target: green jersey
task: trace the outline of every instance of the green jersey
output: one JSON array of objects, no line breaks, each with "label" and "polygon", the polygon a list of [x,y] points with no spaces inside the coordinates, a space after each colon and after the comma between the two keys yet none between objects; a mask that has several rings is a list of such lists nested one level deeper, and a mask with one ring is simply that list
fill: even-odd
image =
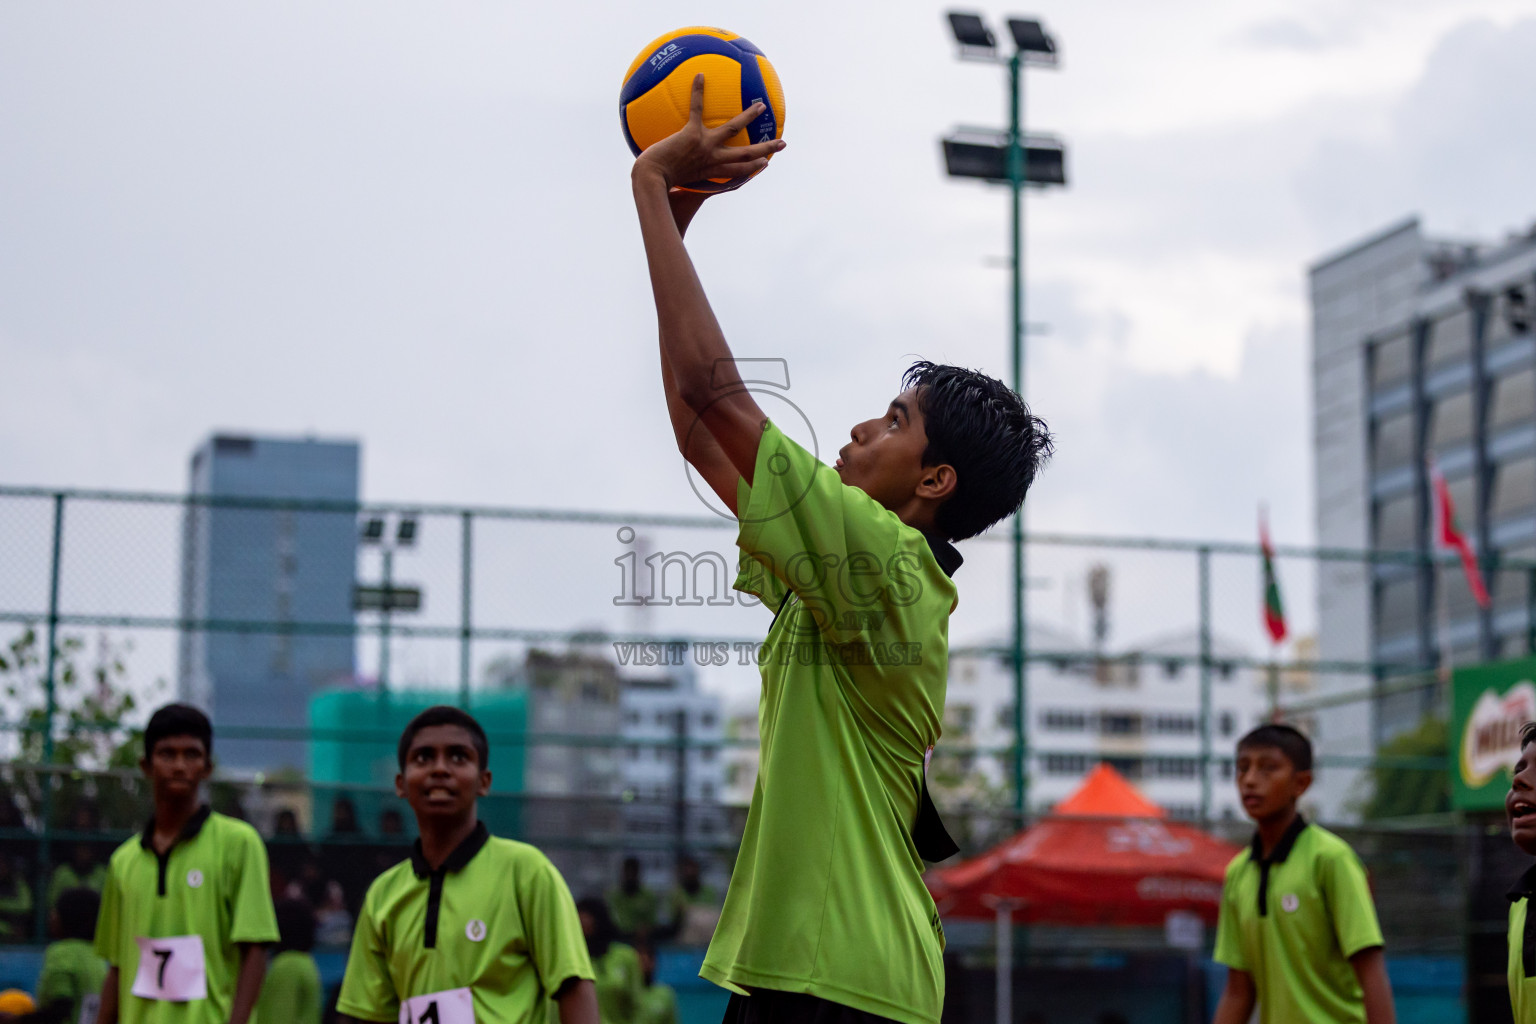
[{"label": "green jersey", "polygon": [[13,942],[21,941],[31,933],[34,905],[31,887],[20,875],[13,872],[10,877],[0,884],[0,941]]},{"label": "green jersey", "polygon": [[944,992],[942,927],[922,877],[925,865],[912,836],[922,802],[925,755],[939,738],[946,688],[948,619],[957,602],[949,572],[961,561],[951,545],[909,526],[768,423],[760,442],[752,485],[737,484],[742,570],[734,586],[778,612],[757,655],[761,671],[759,768],[739,853],[701,976],[736,992],[757,988],[808,994],[906,1024],[936,1024]]},{"label": "green jersey", "polygon": [[360,1020],[429,1024],[529,1024],[543,1019],[545,999],[555,994],[568,979],[594,979],[575,904],[561,875],[542,853],[530,845],[491,836],[482,822],[435,871],[427,864],[418,839],[410,859],[384,872],[371,884],[358,917],[337,1010]]},{"label": "green jersey", "polygon": [[1265,861],[1256,835],[1250,850],[1237,856],[1228,866],[1220,908],[1214,960],[1253,976],[1262,1024],[1291,1024],[1296,1021],[1365,1024],[1363,993],[1349,959],[1362,951],[1384,945],[1363,865],[1350,847],[1337,836],[1298,817]]},{"label": "green jersey", "polygon": [[55,906],[61,893],[71,888],[87,888],[99,893],[105,884],[107,872],[106,865],[95,865],[88,871],[84,873],[77,872],[72,864],[62,864],[55,869],[50,879],[48,889],[49,907]]},{"label": "green jersey", "polygon": [[658,900],[654,893],[642,887],[633,893],[627,893],[621,888],[610,889],[605,897],[615,927],[623,934],[632,935],[643,929],[648,931],[657,924]]},{"label": "green jersey", "polygon": [[1514,1024],[1536,1024],[1536,933],[1536,919],[1529,915],[1530,897],[1536,893],[1536,867],[1525,873],[1508,895],[1511,902],[1509,914],[1507,977]]},{"label": "green jersey", "polygon": [[636,1024],[678,1024],[676,997],[674,990],[666,984],[652,984],[644,989],[641,996],[640,1012],[636,1020]]},{"label": "green jersey", "polygon": [[599,1014],[603,1024],[634,1024],[638,1016],[643,988],[643,971],[637,951],[626,943],[612,942],[605,953],[593,961]]},{"label": "green jersey", "polygon": [[107,972],[107,965],[96,952],[91,942],[83,939],[64,939],[52,943],[45,949],[43,964],[37,983],[37,1005],[41,1010],[61,1001],[67,1004],[60,1018],[69,1024],[94,1024],[100,995]]},{"label": "green jersey", "polygon": [[318,966],[310,953],[290,949],[279,952],[268,965],[256,1007],[256,1024],[320,1024],[323,1010],[324,995]]},{"label": "green jersey", "polygon": [[264,845],[252,826],[203,807],[190,819],[175,843],[162,856],[153,848],[153,820],[140,836],[126,841],[111,855],[95,937],[95,950],[119,972],[119,1021],[123,1024],[226,1024],[231,1012],[239,968],[239,943],[273,943],[278,937]]}]

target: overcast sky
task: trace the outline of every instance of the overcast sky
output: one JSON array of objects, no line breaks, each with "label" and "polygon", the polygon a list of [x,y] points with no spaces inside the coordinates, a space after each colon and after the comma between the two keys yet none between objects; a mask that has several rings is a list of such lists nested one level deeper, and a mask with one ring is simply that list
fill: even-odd
[{"label": "overcast sky", "polygon": [[[9,380],[0,404],[0,479],[10,483],[183,490],[190,451],[212,429],[351,437],[363,440],[365,498],[686,512],[698,510],[674,451],[657,381],[654,322],[615,108],[621,73],[645,41],[674,26],[705,21],[743,33],[770,56],[785,83],[789,147],[756,182],[705,206],[689,244],[737,354],[787,358],[795,401],[834,448],[851,424],[882,409],[915,356],[1007,372],[1006,193],[944,179],[936,139],[955,124],[1000,125],[1006,111],[1000,70],[955,61],[940,6],[918,2],[411,4],[303,0],[239,4],[12,3],[0,6],[0,351]],[[1413,213],[1435,234],[1500,237],[1536,218],[1536,101],[1528,66],[1536,45],[1536,0],[1080,1],[1035,10],[1060,43],[1061,68],[1028,73],[1028,125],[1067,140],[1071,186],[1028,199],[1030,339],[1028,398],[1058,432],[1060,454],[1029,499],[1032,529],[1252,540],[1257,504],[1268,501],[1279,541],[1312,538],[1306,264]]]}]

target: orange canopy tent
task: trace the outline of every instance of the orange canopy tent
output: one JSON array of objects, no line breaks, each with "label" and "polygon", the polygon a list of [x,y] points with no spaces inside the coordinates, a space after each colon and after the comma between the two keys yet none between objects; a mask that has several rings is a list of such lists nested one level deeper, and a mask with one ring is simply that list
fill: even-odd
[{"label": "orange canopy tent", "polygon": [[1085,925],[1162,925],[1171,911],[1193,912],[1212,925],[1216,921],[1226,866],[1240,850],[1187,824],[1168,820],[1166,812],[1141,794],[1110,766],[1101,763],[1090,773],[1079,790],[1056,807],[1051,815],[971,860],[929,872],[925,879],[943,917],[990,920],[1006,909],[1014,921]]}]

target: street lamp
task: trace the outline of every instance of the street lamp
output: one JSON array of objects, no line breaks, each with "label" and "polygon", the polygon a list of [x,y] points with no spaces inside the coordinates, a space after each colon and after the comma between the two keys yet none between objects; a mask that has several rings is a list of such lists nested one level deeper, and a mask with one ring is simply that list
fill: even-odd
[{"label": "street lamp", "polygon": [[398,519],[393,539],[388,539],[386,520],[380,516],[372,516],[364,521],[359,532],[360,543],[366,546],[379,546],[381,555],[381,586],[354,585],[354,611],[378,611],[380,615],[380,643],[378,685],[381,706],[388,702],[388,679],[390,664],[390,629],[392,612],[419,612],[422,602],[421,587],[396,587],[393,582],[393,558],[396,550],[413,547],[417,539],[418,521],[414,515],[406,514]]},{"label": "street lamp", "polygon": [[[996,37],[978,13],[950,12],[947,17],[962,60],[1007,65],[1009,78],[1009,126],[1006,132],[961,128],[941,141],[948,175],[1008,185],[1011,193],[1011,318],[1010,341],[1014,390],[1024,395],[1024,349],[1025,317],[1023,224],[1023,189],[1028,185],[1066,185],[1065,146],[1050,137],[1026,138],[1023,125],[1023,69],[1027,66],[1055,67],[1058,59],[1055,42],[1036,19],[1007,18],[1007,26],[1016,50],[1006,57],[998,51]],[[1012,521],[1013,579],[1013,648],[1014,730],[1013,773],[1015,805],[1022,822],[1028,810],[1026,657],[1025,560],[1023,537],[1023,508]]]}]

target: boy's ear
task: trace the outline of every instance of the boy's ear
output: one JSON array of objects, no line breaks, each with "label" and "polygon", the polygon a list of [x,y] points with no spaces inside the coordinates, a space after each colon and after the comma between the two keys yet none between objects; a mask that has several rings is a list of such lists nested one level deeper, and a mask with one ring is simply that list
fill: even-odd
[{"label": "boy's ear", "polygon": [[403,771],[395,776],[395,790],[396,796],[402,799],[406,799]]},{"label": "boy's ear", "polygon": [[1313,781],[1313,772],[1310,770],[1298,771],[1295,774],[1296,797],[1299,798],[1307,792]]},{"label": "boy's ear", "polygon": [[923,475],[916,490],[917,497],[934,500],[942,500],[951,496],[958,484],[958,477],[953,467],[946,463],[923,468]]},{"label": "boy's ear", "polygon": [[138,764],[142,773],[147,779],[151,773],[151,767],[150,760],[147,754],[140,757]]},{"label": "boy's ear", "polygon": [[492,779],[492,775],[489,770],[481,771],[479,786],[477,795],[483,797],[488,795]]}]

